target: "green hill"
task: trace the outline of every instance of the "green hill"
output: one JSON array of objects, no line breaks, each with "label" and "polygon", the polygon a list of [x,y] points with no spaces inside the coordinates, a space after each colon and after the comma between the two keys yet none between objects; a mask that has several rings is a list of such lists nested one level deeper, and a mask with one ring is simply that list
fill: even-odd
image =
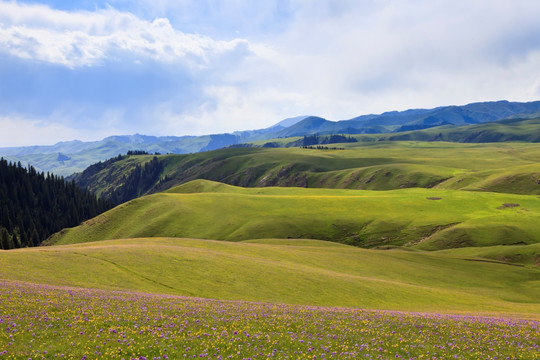
[{"label": "green hill", "polygon": [[202,180],[198,180],[163,192],[128,202],[77,227],[64,230],[49,241],[53,244],[65,244],[124,238],[151,237],[184,237],[236,241],[260,238],[307,238],[333,241],[364,247],[405,246],[431,250],[473,246],[534,244],[540,242],[540,200],[539,196],[433,189],[408,189],[383,191],[289,188],[241,188]]},{"label": "green hill", "polygon": [[260,240],[241,243],[171,238],[142,238],[8,251],[0,251],[0,278],[49,284],[109,289],[132,290],[155,293],[183,295],[216,299],[230,299],[282,303],[340,306],[398,310],[489,313],[497,312],[534,315],[540,313],[539,290],[540,273],[538,268],[511,266],[463,254],[429,253],[398,250],[384,251],[369,250],[325,242],[309,240]]},{"label": "green hill", "polygon": [[[437,141],[467,143],[489,143],[512,142],[540,142],[540,117],[538,113],[530,115],[513,117],[494,121],[469,124],[460,123],[459,125],[443,122],[429,126],[417,125],[411,125],[403,126],[394,131],[384,130],[365,133],[358,135],[348,135],[361,142],[386,141],[424,141],[433,142]],[[306,134],[318,137],[321,145],[330,134],[347,134],[352,133],[346,129],[335,129],[331,131],[318,132],[314,130],[309,131],[309,125],[302,131],[296,129],[303,123],[298,123],[292,128],[283,130],[281,137],[276,139],[267,139],[263,141],[255,141],[244,146],[264,147],[271,143],[273,147],[293,147],[307,145],[302,137]],[[309,118],[304,121],[309,124]]]},{"label": "green hill", "polygon": [[444,141],[470,143],[516,142],[516,141],[529,142],[540,142],[540,117],[530,119],[506,119],[494,122],[458,127],[443,126],[419,131],[413,131],[396,134],[386,135],[378,137],[378,140],[403,141],[405,140],[428,141]]},{"label": "green hill", "polygon": [[[160,170],[144,181],[136,169],[150,163],[155,156],[134,156],[117,158],[92,166],[74,178],[78,185],[107,198],[117,197],[122,202],[138,196],[158,192],[195,179],[206,179],[246,187],[283,186],[385,190],[416,187],[458,189],[526,194],[540,194],[540,144],[523,143],[469,144],[441,142],[422,142],[404,141],[400,142],[365,142],[340,144],[345,150],[325,150],[294,148],[239,148],[184,155],[166,155],[156,156]],[[135,191],[127,192],[128,184],[138,183]],[[127,194],[132,196],[122,197],[117,194]]]}]

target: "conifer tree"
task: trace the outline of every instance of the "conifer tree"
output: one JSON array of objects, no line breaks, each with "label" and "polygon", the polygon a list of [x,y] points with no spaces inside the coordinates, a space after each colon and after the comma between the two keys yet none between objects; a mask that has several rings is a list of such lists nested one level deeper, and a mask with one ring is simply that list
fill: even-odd
[{"label": "conifer tree", "polygon": [[7,248],[34,246],[38,245],[49,236],[65,227],[72,227],[113,207],[109,202],[97,199],[93,194],[82,190],[73,182],[67,182],[62,178],[49,173],[40,173],[30,166],[26,168],[19,162],[15,165],[0,157],[0,228],[0,247]]}]

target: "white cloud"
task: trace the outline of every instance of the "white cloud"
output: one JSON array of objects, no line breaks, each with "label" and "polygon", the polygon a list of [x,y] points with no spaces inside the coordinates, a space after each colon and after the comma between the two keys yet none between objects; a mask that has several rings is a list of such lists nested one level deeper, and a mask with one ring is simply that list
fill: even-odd
[{"label": "white cloud", "polygon": [[540,26],[536,14],[540,13],[540,3],[536,1],[458,1],[380,1],[374,2],[340,1],[335,2],[293,1],[296,11],[294,19],[287,30],[270,40],[273,50],[261,55],[274,65],[274,75],[267,78],[278,80],[270,83],[286,91],[294,90],[309,99],[314,113],[334,119],[341,119],[369,112],[378,112],[415,107],[428,107],[488,100],[508,99],[520,101],[537,100],[539,95],[534,84],[540,76],[540,68],[530,65],[540,51]]},{"label": "white cloud", "polygon": [[[57,112],[35,117],[89,134],[89,129],[79,123],[91,122],[106,135],[137,132],[160,135],[203,134],[266,127],[288,116],[311,114],[334,120],[350,118],[360,114],[501,99],[527,101],[540,99],[540,23],[537,18],[540,11],[540,2],[531,0],[504,1],[500,0],[405,0],[401,1],[303,0],[253,2],[247,0],[201,1],[179,0],[146,0],[139,2],[111,0],[112,7],[90,11],[61,11],[42,6],[0,1],[0,51],[15,57],[66,66],[81,75],[81,67],[103,68],[102,77],[121,68],[126,74],[114,78],[115,84],[93,82],[90,90],[80,92],[67,100],[54,98]],[[139,81],[142,91],[134,91],[125,96],[100,97],[92,93],[113,87],[115,95],[123,92],[123,86],[137,87]],[[61,88],[64,78],[52,78],[45,83],[52,89]],[[127,64],[142,63],[141,72]],[[11,114],[19,110],[3,106]]]},{"label": "white cloud", "polygon": [[110,8],[91,12],[86,11],[70,12],[55,10],[42,5],[25,5],[14,2],[0,2],[0,49],[17,57],[72,67],[100,65],[107,60],[133,59],[133,61],[151,59],[160,62],[178,62],[196,68],[209,66],[214,57],[233,50],[240,45],[245,46],[246,40],[234,39],[227,41],[216,41],[208,37],[196,34],[188,34],[175,30],[166,18],[157,18],[150,22],[139,18],[131,14]]},{"label": "white cloud", "polygon": [[22,146],[41,145],[51,145],[63,140],[72,140],[76,139],[85,140],[95,140],[97,136],[102,135],[97,133],[93,136],[87,133],[82,133],[78,130],[68,126],[49,121],[48,119],[29,119],[16,116],[0,116],[0,127],[2,130],[0,133],[0,147]]}]

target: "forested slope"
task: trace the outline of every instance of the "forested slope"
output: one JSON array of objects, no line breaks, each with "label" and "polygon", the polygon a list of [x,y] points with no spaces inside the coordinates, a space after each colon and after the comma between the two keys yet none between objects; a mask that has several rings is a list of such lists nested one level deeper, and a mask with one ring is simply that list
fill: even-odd
[{"label": "forested slope", "polygon": [[33,167],[24,168],[20,163],[13,164],[1,158],[0,163],[0,249],[7,249],[32,246],[37,246],[50,235],[64,228],[75,226],[81,222],[98,215],[112,207],[107,200],[98,199],[90,192],[81,190],[74,182],[67,182],[61,177],[37,172]]}]

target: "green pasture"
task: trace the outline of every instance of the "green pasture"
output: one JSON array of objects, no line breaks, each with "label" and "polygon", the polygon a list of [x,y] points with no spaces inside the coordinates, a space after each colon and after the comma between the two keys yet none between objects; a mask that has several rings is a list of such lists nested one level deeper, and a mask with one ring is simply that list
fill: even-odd
[{"label": "green pasture", "polygon": [[321,241],[284,239],[235,242],[170,238],[142,238],[104,241],[72,245],[34,248],[0,252],[0,279],[16,280],[36,283],[107,289],[128,290],[219,299],[244,300],[282,303],[339,306],[379,309],[450,312],[501,313],[517,313],[535,316],[540,312],[540,273],[537,268],[511,265],[483,259],[464,253],[421,252],[398,250],[370,250]]},{"label": "green pasture", "polygon": [[[540,143],[496,143],[480,144],[436,142],[401,141],[387,142],[372,141],[355,143],[339,144],[345,150],[325,150],[294,148],[247,148],[227,149],[184,155],[162,155],[157,157],[165,169],[143,193],[156,193],[196,179],[206,179],[246,187],[290,186],[316,188],[339,188],[377,190],[387,190],[418,187],[467,190],[540,195]],[[106,194],[122,185],[123,178],[138,165],[151,160],[154,156],[134,156],[116,162],[96,173],[88,176],[82,185],[98,194]]]},{"label": "green pasture", "polygon": [[384,139],[398,141],[408,140],[429,141],[442,141],[477,143],[488,143],[516,141],[527,142],[540,142],[540,120],[537,113],[531,118],[527,119],[519,118],[513,118],[497,121],[458,127],[446,126],[441,126],[423,130],[402,132],[402,133],[363,136],[364,138],[381,140]]},{"label": "green pasture", "polygon": [[365,247],[396,246],[416,247],[427,250],[479,246],[532,244],[540,242],[540,200],[539,196],[421,188],[381,191],[335,189],[316,189],[272,187],[266,188],[242,188],[199,179],[164,192],[136,199],[73,228],[64,230],[48,240],[49,244],[66,244],[122,238],[155,237],[182,237],[237,241],[261,238],[305,238],[327,240]]},{"label": "green pasture", "polygon": [[458,256],[466,256],[486,259],[501,262],[532,267],[540,265],[540,243],[527,245],[502,245],[486,247],[466,248],[457,248],[438,251],[441,254],[452,254]]},{"label": "green pasture", "polygon": [[[0,279],[57,285],[182,295],[206,298],[433,312],[501,313],[537,317],[540,312],[540,144],[521,143],[471,144],[413,141],[373,142],[340,144],[345,150],[324,150],[293,148],[240,148],[185,155],[160,155],[165,170],[148,195],[123,204],[74,228],[64,230],[50,238],[43,247],[0,252]],[[93,189],[99,193],[121,186],[121,177],[136,166],[151,160],[154,156],[131,156],[95,174]]]}]

